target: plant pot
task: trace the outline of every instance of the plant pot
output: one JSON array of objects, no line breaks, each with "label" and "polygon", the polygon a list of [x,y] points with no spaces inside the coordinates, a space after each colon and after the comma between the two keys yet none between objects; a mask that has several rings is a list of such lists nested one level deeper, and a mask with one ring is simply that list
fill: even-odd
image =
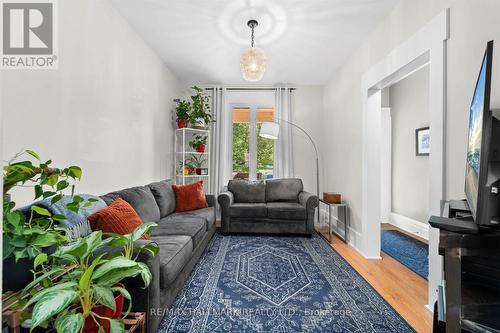
[{"label": "plant pot", "polygon": [[203,153],[204,153],[206,148],[206,144],[199,144],[196,148],[196,152]]},{"label": "plant pot", "polygon": [[[114,311],[110,308],[106,307],[102,305],[97,306],[92,309],[93,312],[102,317],[114,319],[120,319],[123,310],[124,304],[124,297],[119,293],[115,298],[116,310]],[[92,317],[90,316],[85,319],[83,330],[84,333],[98,333],[99,327]],[[110,332],[109,320],[105,319],[96,318],[97,322],[103,327],[105,332],[108,333]]]},{"label": "plant pot", "polygon": [[201,168],[195,168],[195,171],[196,175],[201,175]]},{"label": "plant pot", "polygon": [[178,128],[184,128],[188,127],[189,123],[188,121],[177,121]]},{"label": "plant pot", "polygon": [[17,263],[14,257],[10,257],[3,260],[3,272],[4,272],[2,281],[3,291],[18,291],[22,289],[30,283],[33,279],[33,273],[29,270],[33,269],[33,260],[25,258],[19,259]]}]

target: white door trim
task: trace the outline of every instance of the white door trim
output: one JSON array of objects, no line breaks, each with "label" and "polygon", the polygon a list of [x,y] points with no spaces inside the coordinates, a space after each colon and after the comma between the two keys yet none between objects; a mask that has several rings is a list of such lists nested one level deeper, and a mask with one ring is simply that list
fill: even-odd
[{"label": "white door trim", "polygon": [[[380,152],[381,136],[381,89],[399,81],[426,65],[430,64],[429,106],[431,137],[431,153],[429,157],[430,176],[429,197],[430,208],[429,215],[440,215],[440,201],[445,198],[445,119],[446,101],[445,97],[446,87],[446,41],[449,37],[449,8],[433,19],[411,37],[393,50],[381,61],[365,73],[362,78],[363,132],[362,217],[361,244],[358,250],[367,257],[374,258],[380,256],[381,186],[381,156]],[[441,260],[437,252],[439,233],[436,229],[430,228],[429,237],[429,287],[428,296],[429,304],[433,304],[437,297],[436,289],[441,280]]]}]

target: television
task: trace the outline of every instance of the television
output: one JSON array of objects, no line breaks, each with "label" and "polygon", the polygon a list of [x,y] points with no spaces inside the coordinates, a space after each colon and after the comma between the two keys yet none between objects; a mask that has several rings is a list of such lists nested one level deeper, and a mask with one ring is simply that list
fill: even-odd
[{"label": "television", "polygon": [[498,191],[500,175],[500,121],[495,117],[490,107],[490,99],[492,68],[493,41],[489,41],[487,45],[472,99],[470,108],[466,165],[465,186],[466,199],[475,223],[481,226],[492,226],[500,224],[500,204]]}]

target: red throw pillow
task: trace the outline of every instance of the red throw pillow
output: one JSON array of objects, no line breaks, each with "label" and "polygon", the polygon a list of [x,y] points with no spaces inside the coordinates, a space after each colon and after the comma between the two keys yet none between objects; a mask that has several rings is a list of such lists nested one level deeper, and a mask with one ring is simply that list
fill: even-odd
[{"label": "red throw pillow", "polygon": [[[107,207],[102,209],[91,215],[88,218],[92,231],[100,231],[114,233],[124,235],[132,233],[142,222],[139,216],[130,204],[123,199],[119,198],[113,202]],[[143,235],[140,239],[150,239],[149,235]]]},{"label": "red throw pillow", "polygon": [[198,182],[186,185],[172,185],[173,190],[175,194],[176,200],[176,212],[180,212],[189,211],[197,209],[207,208],[208,204],[203,190],[203,181],[198,181]]}]

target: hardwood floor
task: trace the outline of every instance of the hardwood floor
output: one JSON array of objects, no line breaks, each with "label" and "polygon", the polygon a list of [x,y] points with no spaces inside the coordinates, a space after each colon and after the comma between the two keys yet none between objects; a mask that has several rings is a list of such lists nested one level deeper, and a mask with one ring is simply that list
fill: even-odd
[{"label": "hardwood floor", "polygon": [[331,246],[343,257],[349,262],[354,269],[360,273],[403,318],[419,333],[428,333],[432,331],[432,313],[425,308],[427,302],[428,282],[424,279],[384,253],[381,253],[382,260],[372,260],[366,259],[358,252],[353,248],[335,236],[332,241]]}]

